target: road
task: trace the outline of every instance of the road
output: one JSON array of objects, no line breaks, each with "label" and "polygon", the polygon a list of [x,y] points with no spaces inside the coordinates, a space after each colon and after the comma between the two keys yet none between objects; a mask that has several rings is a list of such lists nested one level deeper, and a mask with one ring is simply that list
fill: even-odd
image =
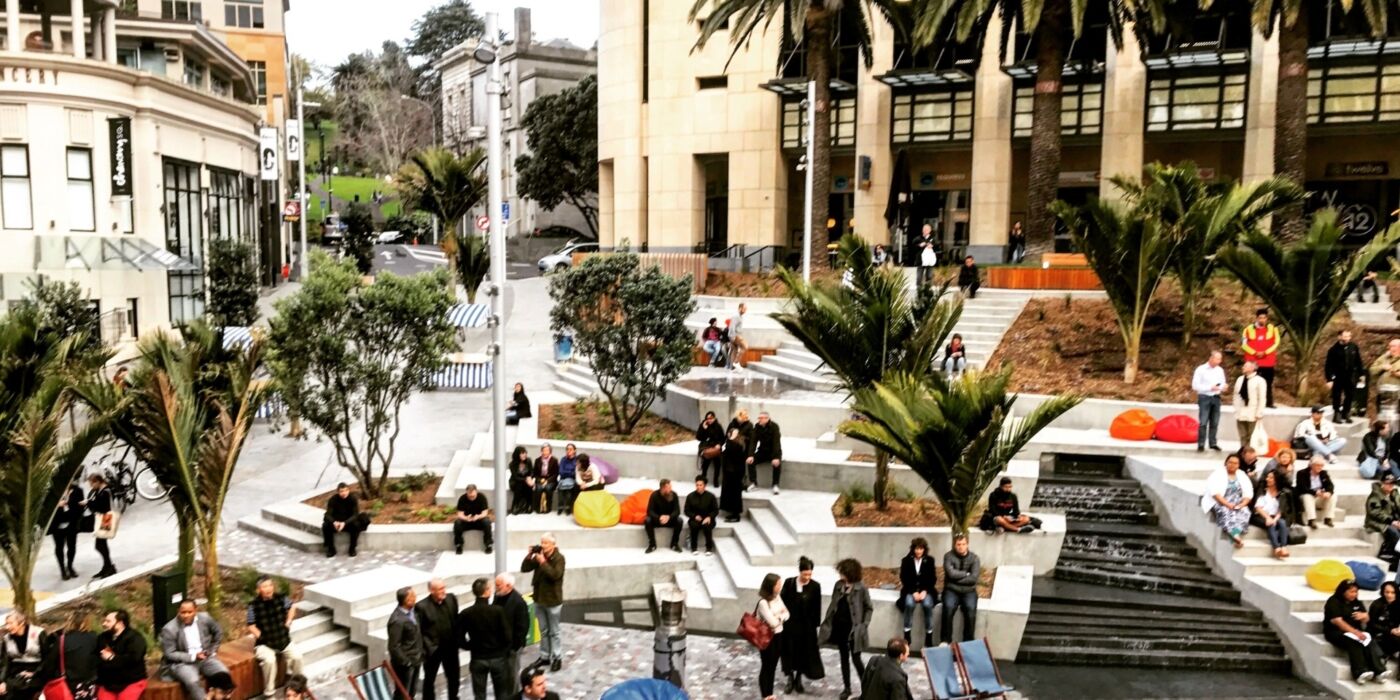
[{"label": "road", "polygon": [[[375,253],[374,268],[376,272],[387,271],[400,275],[413,275],[447,265],[446,258],[437,245],[412,245],[396,244],[394,245],[375,245]],[[508,255],[507,266],[507,280],[527,279],[541,276],[534,261],[517,260]]]}]

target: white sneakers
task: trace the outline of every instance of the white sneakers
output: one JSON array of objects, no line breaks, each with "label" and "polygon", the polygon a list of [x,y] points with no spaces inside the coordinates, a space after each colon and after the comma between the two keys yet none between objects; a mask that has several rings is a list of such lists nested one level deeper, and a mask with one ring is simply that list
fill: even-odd
[{"label": "white sneakers", "polygon": [[773,495],[778,495],[780,492],[779,487],[775,485],[774,487],[773,485],[772,491]]},{"label": "white sneakers", "polygon": [[1365,684],[1369,682],[1374,678],[1376,673],[1369,671],[1363,673],[1356,678],[1356,684]]}]

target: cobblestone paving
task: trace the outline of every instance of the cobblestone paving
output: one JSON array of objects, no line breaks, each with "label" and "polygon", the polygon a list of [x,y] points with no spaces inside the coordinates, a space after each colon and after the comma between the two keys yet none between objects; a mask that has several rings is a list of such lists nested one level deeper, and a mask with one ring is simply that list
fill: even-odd
[{"label": "cobblestone paving", "polygon": [[420,568],[425,571],[432,571],[441,552],[359,552],[358,557],[350,558],[343,548],[335,558],[326,558],[323,554],[300,551],[247,531],[231,527],[226,528],[220,539],[221,563],[232,566],[253,566],[263,573],[282,576],[311,583],[322,581],[391,564]]}]

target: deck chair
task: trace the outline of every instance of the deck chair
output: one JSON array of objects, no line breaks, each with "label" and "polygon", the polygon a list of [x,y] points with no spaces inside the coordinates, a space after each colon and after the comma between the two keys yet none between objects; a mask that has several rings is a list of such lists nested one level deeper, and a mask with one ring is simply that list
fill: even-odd
[{"label": "deck chair", "polygon": [[954,645],[954,654],[970,681],[970,688],[978,698],[1004,698],[1013,688],[1004,684],[995,661],[990,652],[986,638]]},{"label": "deck chair", "polygon": [[977,697],[975,693],[969,693],[968,690],[971,686],[964,671],[958,663],[951,647],[926,647],[922,651],[935,700],[969,700]]},{"label": "deck chair", "polygon": [[352,674],[348,677],[360,700],[393,700],[397,697],[412,699],[408,692],[387,661],[358,674]]}]

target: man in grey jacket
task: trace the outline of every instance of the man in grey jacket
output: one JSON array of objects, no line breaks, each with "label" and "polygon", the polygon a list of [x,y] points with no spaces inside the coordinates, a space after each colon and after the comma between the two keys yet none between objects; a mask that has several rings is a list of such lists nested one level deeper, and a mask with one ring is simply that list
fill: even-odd
[{"label": "man in grey jacket", "polygon": [[977,586],[981,572],[980,561],[976,555],[970,552],[967,534],[959,534],[954,537],[953,549],[945,554],[943,561],[945,583],[942,598],[943,611],[940,641],[945,644],[951,642],[954,614],[961,608],[963,615],[962,642],[975,639],[976,610],[978,601]]},{"label": "man in grey jacket", "polygon": [[187,598],[180,603],[177,617],[169,621],[160,631],[160,642],[162,650],[162,677],[179,682],[192,700],[204,700],[206,694],[201,680],[206,678],[215,698],[222,697],[232,692],[234,685],[228,669],[216,656],[223,636],[221,627],[211,616],[198,610],[197,602]]},{"label": "man in grey jacket", "polygon": [[408,695],[401,700],[412,700],[419,685],[424,658],[424,648],[421,624],[415,611],[415,606],[417,602],[416,593],[411,587],[403,587],[396,592],[397,607],[392,611],[387,624],[387,650],[391,666]]}]

